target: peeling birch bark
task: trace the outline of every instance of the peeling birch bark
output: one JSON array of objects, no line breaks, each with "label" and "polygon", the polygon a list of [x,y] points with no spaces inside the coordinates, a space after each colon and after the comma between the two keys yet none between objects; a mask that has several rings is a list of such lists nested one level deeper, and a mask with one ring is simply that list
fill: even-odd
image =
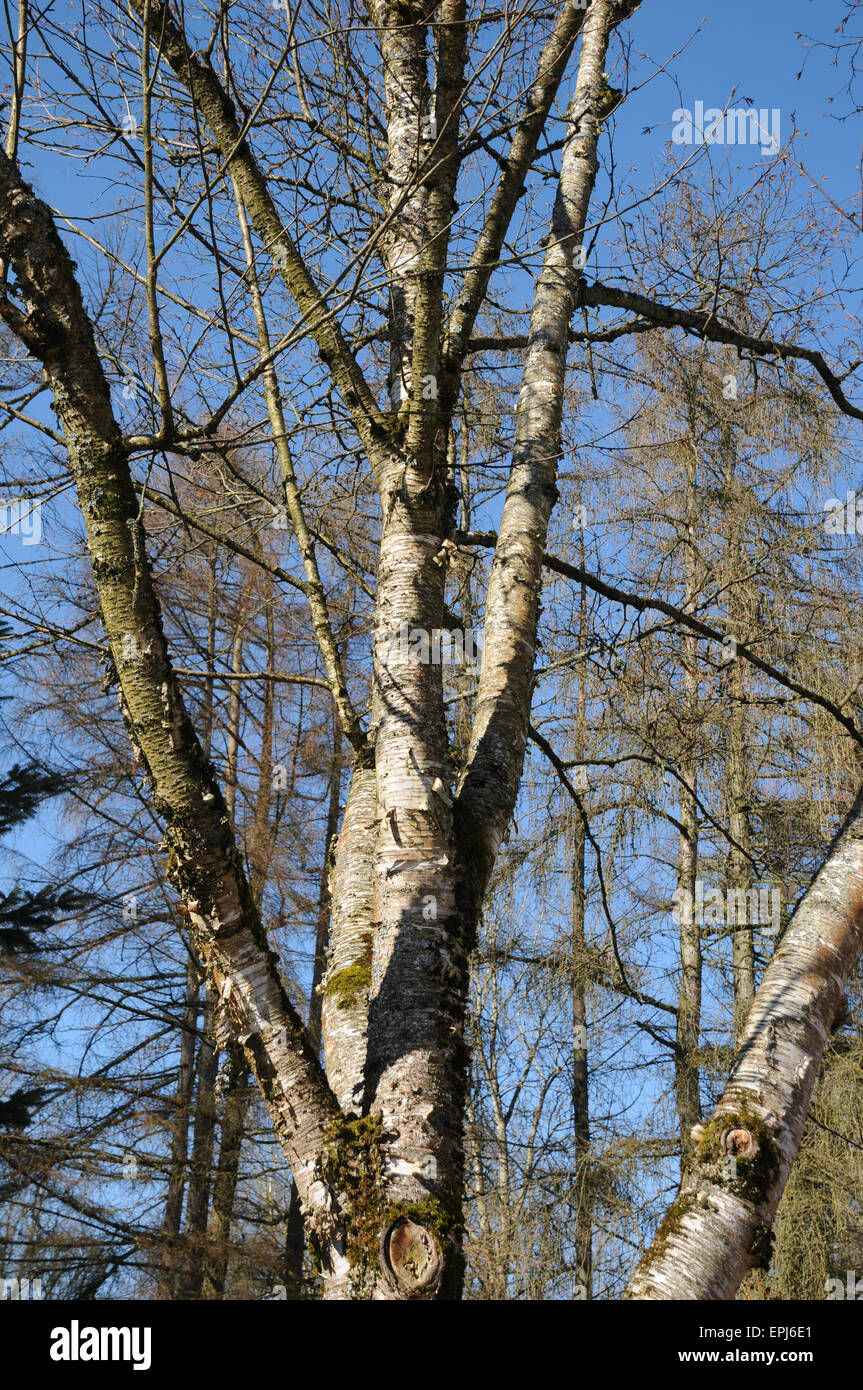
[{"label": "peeling birch bark", "polygon": [[749,1269],[769,1262],[771,1224],[801,1141],[805,1118],[828,1037],[845,1010],[844,989],[863,944],[863,796],[861,792],[820,871],[797,908],[757,993],[726,1088],[710,1123],[696,1132],[697,1145],[692,1163],[652,1245],[633,1276],[625,1297],[639,1300],[731,1300]]},{"label": "peeling birch bark", "polygon": [[434,126],[425,50],[426,29],[419,16],[420,7],[394,0],[370,0],[368,7],[377,31],[383,63],[387,135],[386,179],[382,200],[389,220],[382,247],[390,294],[390,391],[393,408],[398,409],[411,390],[411,361],[420,266],[425,238],[428,190],[417,171],[434,143]]},{"label": "peeling birch bark", "polygon": [[[589,12],[570,118],[573,122],[533,324],[535,350],[528,353],[511,480],[501,531],[520,559],[524,531],[529,532],[530,570],[496,590],[494,573],[487,612],[485,651],[467,785],[468,798],[480,783],[488,787],[488,801],[473,800],[474,822],[463,815],[454,825],[439,665],[398,649],[392,639],[402,628],[430,631],[441,626],[445,577],[439,546],[452,529],[451,504],[432,460],[414,459],[385,488],[376,626],[375,717],[379,834],[377,853],[367,1082],[387,1137],[386,1195],[397,1204],[437,1202],[447,1214],[449,1240],[454,1243],[461,1213],[452,1206],[462,1184],[465,1069],[463,1030],[467,982],[466,958],[491,866],[517,794],[528,724],[543,547],[554,490],[568,331],[577,288],[576,237],[582,230],[596,169],[597,108],[613,7],[601,0]],[[511,776],[482,782],[488,768],[485,715],[507,725],[500,746]],[[423,1267],[431,1281],[443,1263],[451,1275],[459,1263],[457,1246],[441,1259],[430,1249]],[[474,851],[486,825],[494,842],[490,853],[478,861]],[[454,855],[470,893],[457,889]],[[396,1276],[394,1287],[410,1297]]]},{"label": "peeling birch bark", "polygon": [[424,237],[417,273],[418,283],[414,311],[415,328],[412,346],[410,411],[405,450],[421,466],[433,467],[436,444],[441,454],[446,450],[449,419],[437,404],[440,392],[440,350],[443,319],[443,294],[450,230],[456,210],[455,192],[459,170],[459,123],[467,57],[465,0],[446,0],[437,10],[437,71],[430,131],[432,142],[428,157],[431,167],[423,183],[426,194]]},{"label": "peeling birch bark", "polygon": [[[390,287],[391,375],[399,404],[403,390],[410,394],[408,437],[404,453],[387,460],[381,475],[382,526],[375,621],[373,732],[375,751],[375,851],[370,934],[344,923],[335,937],[325,988],[328,1067],[335,1047],[336,1091],[347,1110],[371,1111],[381,1125],[382,1165],[379,1184],[391,1218],[381,1236],[375,1298],[435,1297],[441,1287],[458,1292],[465,1062],[462,1035],[468,975],[456,925],[452,859],[451,775],[439,656],[403,649],[402,632],[418,629],[428,635],[443,626],[446,568],[441,559],[442,542],[455,528],[455,492],[447,478],[447,431],[440,428],[436,390],[445,257],[457,174],[458,113],[465,60],[464,7],[460,0],[451,0],[441,9],[436,113],[430,110],[423,27],[410,7],[383,1],[372,6],[383,54],[387,112],[388,226],[385,259]],[[368,1030],[364,1060],[360,1022],[364,1003]],[[427,159],[432,148],[439,158],[426,181]],[[356,977],[357,994],[339,988]],[[418,387],[430,380],[429,396]]]},{"label": "peeling birch bark", "polygon": [[[397,641],[401,629],[439,630],[443,622],[444,569],[436,561],[447,524],[420,474],[406,468],[400,488],[395,481],[384,497],[386,519],[381,545],[375,639],[375,724],[378,822],[373,909],[374,927],[368,1021],[367,1096],[388,1137],[385,1185],[390,1202],[445,1201],[460,1189],[464,1059],[461,1035],[466,991],[466,967],[456,918],[452,860],[451,782],[440,663],[422,661],[422,653],[402,650]],[[451,1226],[458,1226],[459,1212],[453,1211]]]},{"label": "peeling birch bark", "polygon": [[[609,32],[634,6],[594,0],[587,13],[564,4],[546,47],[447,336],[443,331],[443,279],[459,157],[458,120],[464,85],[466,5],[445,0],[434,11],[439,55],[434,110],[429,109],[424,12],[407,0],[369,0],[384,58],[387,116],[387,227],[382,242],[391,288],[392,377],[412,390],[409,409],[397,422],[380,411],[338,324],[288,233],[233,107],[206,55],[194,53],[164,0],[130,0],[139,18],[147,11],[152,39],[206,122],[256,233],[274,259],[351,415],[380,488],[382,512],[371,735],[376,767],[358,766],[334,860],[332,946],[323,999],[324,1048],[340,1111],[281,983],[233,837],[227,806],[187,716],[167,652],[128,463],[72,266],[49,215],[8,163],[0,167],[0,187],[14,211],[0,215],[0,250],[8,250],[30,305],[27,315],[4,303],[5,320],[45,365],[69,449],[130,737],[153,786],[153,805],[166,824],[170,879],[183,897],[193,940],[260,1085],[296,1181],[311,1242],[321,1257],[327,1298],[429,1299],[459,1293],[467,960],[485,887],[517,798],[529,721],[544,543],[553,504],[570,320],[582,287],[577,256],[595,178]],[[431,633],[444,627],[447,557],[457,498],[449,465],[451,415],[466,344],[582,19],[583,42],[550,237],[531,323],[512,470],[488,599],[485,652],[474,732],[457,809],[454,805],[440,662],[398,645],[403,628]],[[282,450],[283,478],[306,569],[307,589],[335,700],[355,749],[365,741],[344,689],[290,459]],[[416,377],[437,376],[444,339],[449,396],[419,395]],[[275,372],[264,376],[275,440],[284,433]],[[176,443],[166,416],[160,444]],[[267,349],[266,325],[260,316],[260,347]]]}]

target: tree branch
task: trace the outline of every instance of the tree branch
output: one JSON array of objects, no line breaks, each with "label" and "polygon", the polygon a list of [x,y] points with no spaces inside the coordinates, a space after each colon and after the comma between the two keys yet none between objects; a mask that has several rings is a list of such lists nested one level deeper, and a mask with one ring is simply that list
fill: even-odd
[{"label": "tree branch", "polygon": [[206,121],[221,154],[235,180],[255,230],[277,266],[339,390],[370,460],[374,463],[386,442],[387,423],[339,326],[284,225],[231,102],[212,66],[190,50],[183,32],[162,0],[129,0],[142,23],[148,3],[155,42]]},{"label": "tree branch", "polygon": [[[726,637],[735,635],[729,630],[723,631],[704,622],[672,604],[660,599],[647,599],[611,585],[579,567],[545,554],[542,561],[545,567],[567,577],[625,608],[631,607],[641,612],[650,611],[661,613],[705,639],[722,644]],[[852,717],[843,713],[839,705],[798,682],[759,656],[749,647],[735,639],[736,654],[795,695],[822,708],[840,724],[857,744],[863,746],[863,735]],[[493,533],[460,532],[456,534],[459,544],[494,547],[497,539]]]},{"label": "tree branch", "polygon": [[605,306],[627,309],[658,327],[678,327],[714,342],[726,344],[762,357],[774,357],[780,360],[800,360],[812,365],[821,377],[834,401],[843,413],[863,421],[863,410],[850,402],[842,389],[842,381],[858,364],[840,377],[829,366],[820,351],[753,335],[723,323],[709,310],[689,310],[665,305],[642,294],[609,286],[596,282],[584,288],[583,303],[589,306]]}]

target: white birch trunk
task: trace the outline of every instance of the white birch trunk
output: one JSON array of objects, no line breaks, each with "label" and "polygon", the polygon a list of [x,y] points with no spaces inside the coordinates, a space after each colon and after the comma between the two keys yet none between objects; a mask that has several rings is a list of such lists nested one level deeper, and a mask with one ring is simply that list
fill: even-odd
[{"label": "white birch trunk", "polygon": [[464,889],[463,910],[476,916],[503,836],[514,811],[528,734],[544,548],[556,491],[569,330],[581,275],[580,249],[596,175],[605,60],[616,8],[609,0],[593,0],[584,21],[576,87],[567,111],[568,131],[548,245],[534,300],[517,412],[514,455],[487,594],[483,656],[472,739],[458,797],[460,870]]}]

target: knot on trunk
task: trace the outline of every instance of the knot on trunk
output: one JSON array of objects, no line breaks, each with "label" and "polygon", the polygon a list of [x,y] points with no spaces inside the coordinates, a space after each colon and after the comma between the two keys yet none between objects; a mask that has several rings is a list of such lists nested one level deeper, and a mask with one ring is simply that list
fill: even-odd
[{"label": "knot on trunk", "polygon": [[389,1281],[404,1299],[427,1298],[435,1295],[444,1267],[444,1257],[437,1240],[429,1229],[403,1216],[391,1224],[384,1233],[381,1242],[381,1263]]},{"label": "knot on trunk", "polygon": [[723,1131],[720,1137],[720,1144],[724,1153],[737,1157],[750,1158],[757,1152],[758,1146],[757,1141],[754,1136],[749,1130],[741,1128],[731,1128]]}]

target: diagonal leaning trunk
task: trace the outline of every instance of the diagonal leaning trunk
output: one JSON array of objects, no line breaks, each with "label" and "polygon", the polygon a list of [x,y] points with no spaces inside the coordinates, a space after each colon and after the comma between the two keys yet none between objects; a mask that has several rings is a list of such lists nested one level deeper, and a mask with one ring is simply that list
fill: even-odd
[{"label": "diagonal leaning trunk", "polygon": [[48,209],[22,179],[14,163],[0,151],[0,244],[13,266],[28,314],[4,300],[3,317],[44,367],[67,444],[69,469],[76,485],[128,735],[150,783],[154,807],[165,824],[169,878],[184,903],[191,934],[240,1037],[312,1220],[319,1222],[325,1247],[339,1263],[334,1193],[315,1168],[338,1110],[296,1011],[288,999],[242,865],[222,793],[187,714],[166,646],[158,601],[146,555],[138,503],[121,437],[112,410],[109,390],[69,256]]},{"label": "diagonal leaning trunk", "polygon": [[727,1086],[709,1124],[696,1130],[697,1146],[680,1191],[631,1281],[625,1298],[641,1300],[732,1300],[748,1269],[769,1263],[772,1222],[800,1143],[807,1110],[828,1036],[845,1013],[844,988],[863,944],[863,795],[861,791],[822,868],[796,910],[758,990]]}]

